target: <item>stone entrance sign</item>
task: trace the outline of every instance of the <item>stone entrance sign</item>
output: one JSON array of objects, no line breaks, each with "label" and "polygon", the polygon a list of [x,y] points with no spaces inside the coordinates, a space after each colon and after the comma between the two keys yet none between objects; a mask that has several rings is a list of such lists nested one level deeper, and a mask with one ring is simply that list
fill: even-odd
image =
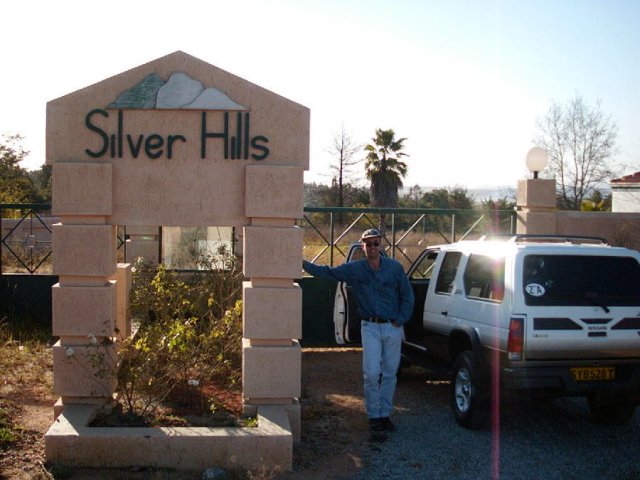
[{"label": "stone entrance sign", "polygon": [[[280,420],[264,417],[265,429],[257,436],[277,438],[284,450],[267,446],[260,465],[291,466],[291,442],[299,433],[301,290],[294,281],[301,273],[302,233],[295,225],[303,210],[303,173],[309,162],[309,109],[182,52],[174,53],[47,103],[47,164],[53,165],[53,213],[62,220],[53,227],[53,268],[60,281],[53,288],[53,334],[61,338],[54,348],[54,390],[61,397],[56,407],[57,419],[45,439],[48,460],[79,465],[127,465],[127,461],[109,453],[109,434],[105,434],[100,456],[95,456],[96,433],[88,434],[93,441],[82,443],[84,425],[72,424],[75,413],[110,400],[115,388],[115,379],[96,374],[86,353],[91,344],[105,337],[122,339],[129,330],[127,304],[130,265],[116,263],[116,229],[118,225],[147,227],[170,226],[233,226],[243,229],[243,293],[243,400],[246,408],[271,413]],[[153,453],[147,444],[146,464],[175,467],[184,461],[185,449],[179,461],[164,453]],[[190,459],[190,466],[211,465],[211,459]],[[261,458],[253,438],[250,448],[254,458]],[[228,457],[245,458],[239,453],[228,452]],[[213,435],[221,446],[218,431]],[[197,433],[203,442],[207,434]]]}]

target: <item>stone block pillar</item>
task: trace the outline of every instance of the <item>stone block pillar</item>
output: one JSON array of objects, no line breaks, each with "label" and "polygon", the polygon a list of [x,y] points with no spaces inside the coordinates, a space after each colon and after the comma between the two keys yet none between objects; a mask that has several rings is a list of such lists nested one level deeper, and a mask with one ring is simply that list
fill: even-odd
[{"label": "stone block pillar", "polygon": [[59,276],[59,281],[52,289],[53,335],[60,338],[53,348],[54,376],[54,390],[61,398],[62,406],[75,403],[101,404],[111,399],[116,386],[115,366],[116,358],[115,334],[118,308],[118,280],[111,280],[116,272],[116,227],[109,224],[112,205],[112,165],[104,163],[58,162],[54,167],[53,184],[53,213],[60,218],[60,223],[53,225],[53,273]]},{"label": "stone block pillar", "polygon": [[117,309],[116,314],[115,331],[117,340],[122,341],[130,337],[132,332],[130,305],[130,299],[129,295],[132,285],[132,265],[129,263],[118,263],[116,273],[112,276],[111,281],[116,290],[116,301]]},{"label": "stone block pillar", "polygon": [[556,234],[556,201],[555,192],[556,182],[552,179],[527,179],[518,181],[517,196],[516,203],[517,207],[517,233],[528,234]]},{"label": "stone block pillar", "polygon": [[250,224],[244,227],[243,236],[244,247],[243,268],[247,280],[243,286],[243,401],[247,412],[260,405],[282,405],[288,413],[295,441],[299,441],[300,434],[301,352],[299,341],[302,335],[301,315],[302,299],[301,288],[293,281],[301,275],[302,253],[302,230],[295,226],[295,220],[303,215],[303,169],[299,167],[248,165],[246,169],[246,215],[250,220]]}]

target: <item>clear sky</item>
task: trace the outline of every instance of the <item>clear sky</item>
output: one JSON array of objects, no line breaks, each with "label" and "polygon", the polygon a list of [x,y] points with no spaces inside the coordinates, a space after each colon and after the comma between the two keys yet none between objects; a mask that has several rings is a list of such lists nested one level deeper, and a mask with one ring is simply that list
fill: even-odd
[{"label": "clear sky", "polygon": [[546,113],[552,100],[564,103],[579,93],[590,106],[601,101],[601,110],[619,125],[617,162],[623,166],[622,175],[640,169],[640,0],[205,0],[112,0],[99,2],[63,0],[1,0],[0,50],[3,68],[0,77],[0,133],[18,133],[26,137],[24,147],[31,152],[23,167],[34,170],[44,163],[45,147],[46,102],[170,53],[180,50],[311,108],[310,170],[304,180],[328,182],[328,166],[336,160],[328,151],[342,123],[356,143],[369,143],[377,128],[393,128],[405,142],[409,171],[404,185],[481,187],[486,186],[515,186],[516,180],[528,176],[523,160],[536,134],[535,121]]}]

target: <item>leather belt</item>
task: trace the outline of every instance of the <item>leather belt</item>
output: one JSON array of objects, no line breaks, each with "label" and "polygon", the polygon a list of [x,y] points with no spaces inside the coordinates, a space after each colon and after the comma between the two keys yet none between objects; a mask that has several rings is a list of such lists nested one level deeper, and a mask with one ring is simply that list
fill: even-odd
[{"label": "leather belt", "polygon": [[371,317],[363,319],[365,321],[375,323],[389,323],[393,321],[392,319],[388,319],[377,317]]}]

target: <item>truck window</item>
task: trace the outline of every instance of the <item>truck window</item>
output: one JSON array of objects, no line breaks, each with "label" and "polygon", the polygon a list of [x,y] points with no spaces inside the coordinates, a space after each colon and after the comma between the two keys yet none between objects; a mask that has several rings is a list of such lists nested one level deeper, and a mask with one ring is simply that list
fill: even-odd
[{"label": "truck window", "polygon": [[453,288],[453,284],[460,260],[461,256],[461,252],[447,252],[442,262],[438,276],[435,291],[436,293],[445,294],[450,294]]},{"label": "truck window", "polygon": [[526,304],[534,306],[585,306],[594,305],[615,306],[630,306],[637,305],[640,294],[640,263],[631,257],[571,255],[526,255],[523,261],[523,289]]},{"label": "truck window", "polygon": [[467,297],[490,300],[498,302],[502,302],[504,295],[504,258],[494,258],[482,255],[471,255],[465,269],[463,280],[465,293]]},{"label": "truck window", "polygon": [[422,258],[417,265],[416,264],[411,272],[410,277],[411,280],[427,280],[431,278],[433,269],[437,257],[438,251],[436,250],[427,252]]}]

